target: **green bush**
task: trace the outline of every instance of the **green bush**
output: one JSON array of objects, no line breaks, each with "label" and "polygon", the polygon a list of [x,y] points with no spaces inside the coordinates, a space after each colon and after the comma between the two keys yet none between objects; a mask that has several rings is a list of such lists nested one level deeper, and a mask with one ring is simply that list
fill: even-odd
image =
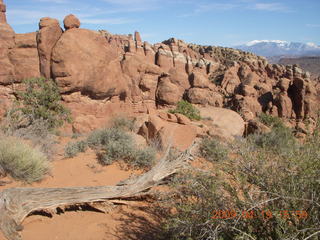
[{"label": "green bush", "polygon": [[85,152],[88,146],[87,142],[85,141],[77,141],[79,142],[68,143],[68,144],[65,149],[65,156],[71,158],[71,157],[75,157],[78,153],[83,152]]},{"label": "green bush", "polygon": [[67,146],[65,150],[65,155],[71,157],[76,156],[77,152],[85,151],[86,146],[88,146],[96,151],[97,156],[99,160],[102,164],[108,165],[112,163],[117,160],[123,160],[130,165],[135,167],[142,168],[146,168],[151,166],[154,161],[156,155],[156,151],[152,147],[148,147],[143,149],[138,149],[131,135],[126,132],[121,128],[116,128],[112,127],[114,128],[96,130],[91,133],[85,141],[73,143]]},{"label": "green bush", "polygon": [[258,118],[259,118],[260,121],[267,126],[273,128],[285,128],[284,124],[280,118],[270,115],[269,115],[265,113],[261,113]]},{"label": "green bush", "polygon": [[19,140],[15,138],[3,137],[0,141],[0,165],[3,170],[8,174],[15,179],[23,181],[29,183],[41,180],[44,176],[49,170],[49,165],[46,157],[42,153],[35,149],[33,149],[24,143]]},{"label": "green bush", "polygon": [[97,147],[98,146],[99,151],[98,156],[99,160],[104,164],[109,164],[116,160],[121,159],[132,166],[140,168],[145,168],[151,166],[155,158],[155,152],[152,148],[138,149],[134,142],[132,137],[128,134],[122,130],[117,128],[112,128],[96,132],[88,138],[89,145]]},{"label": "green bush", "polygon": [[29,117],[31,121],[38,119],[42,119],[48,122],[50,130],[61,126],[66,121],[70,121],[70,114],[69,110],[64,107],[60,102],[61,98],[58,87],[55,82],[51,80],[47,80],[43,78],[34,78],[23,81],[26,89],[22,91],[17,92],[18,100],[17,102],[19,106],[18,110],[20,110],[25,116]]},{"label": "green bush", "polygon": [[201,120],[201,118],[199,110],[195,108],[192,104],[184,100],[178,102],[176,107],[174,110],[170,110],[169,112],[174,114],[177,113],[185,115],[187,117],[192,120]]},{"label": "green bush", "polygon": [[132,131],[134,128],[135,124],[135,120],[133,119],[129,119],[125,117],[117,117],[113,119],[111,123],[112,123],[112,127],[115,128],[121,129],[127,131]]},{"label": "green bush", "polygon": [[134,159],[135,150],[135,146],[133,140],[131,136],[125,132],[119,129],[113,128],[112,128],[104,131],[105,132],[101,136],[100,149],[101,147],[100,159],[104,164],[108,164],[113,161],[121,159],[127,162],[129,162],[133,157]]},{"label": "green bush", "polygon": [[[318,133],[308,138],[305,144],[292,150],[293,154],[285,155],[278,151],[271,150],[267,147],[256,146],[256,142],[250,140],[239,140],[233,143],[230,151],[229,158],[219,162],[211,169],[188,171],[176,176],[172,183],[173,192],[167,197],[162,206],[168,210],[157,239],[179,240],[236,239],[257,239],[266,240],[273,239],[277,240],[288,239],[318,239],[320,232],[320,186],[319,175],[320,163],[319,159],[320,153],[320,137]],[[307,215],[301,215],[301,211],[305,211]],[[287,137],[281,133],[278,137]],[[254,213],[253,218],[250,218],[250,213]],[[223,210],[230,215],[223,214]]]},{"label": "green bush", "polygon": [[141,149],[137,149],[134,155],[134,157],[135,158],[131,159],[131,164],[136,167],[141,168],[150,168],[154,162],[156,154],[156,152],[155,148],[151,147],[146,147],[148,148]]},{"label": "green bush", "polygon": [[261,148],[263,148],[267,151],[270,151],[275,152],[279,154],[286,155],[293,154],[296,149],[300,147],[298,143],[291,130],[291,129],[284,127],[275,127],[277,128],[273,128],[270,132],[262,134],[255,134],[251,135],[248,137],[248,141],[250,141],[255,145]]},{"label": "green bush", "polygon": [[212,138],[204,138],[201,142],[199,148],[200,155],[210,161],[218,161],[225,160],[228,156],[228,148],[223,145],[216,139]]}]

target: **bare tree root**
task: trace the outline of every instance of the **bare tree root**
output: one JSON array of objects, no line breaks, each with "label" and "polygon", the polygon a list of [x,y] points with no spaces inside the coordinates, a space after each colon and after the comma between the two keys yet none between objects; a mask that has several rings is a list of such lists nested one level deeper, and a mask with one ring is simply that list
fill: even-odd
[{"label": "bare tree root", "polygon": [[193,144],[189,149],[182,153],[176,159],[170,159],[169,154],[169,148],[162,159],[149,171],[137,177],[121,182],[115,186],[85,187],[61,188],[11,188],[0,192],[0,229],[4,234],[8,240],[23,240],[19,232],[22,230],[22,222],[29,214],[36,211],[53,212],[59,207],[63,207],[72,205],[87,204],[98,202],[124,200],[143,195],[152,187],[160,184],[168,177],[174,174],[184,166],[186,162],[192,158],[191,151],[194,146]]}]

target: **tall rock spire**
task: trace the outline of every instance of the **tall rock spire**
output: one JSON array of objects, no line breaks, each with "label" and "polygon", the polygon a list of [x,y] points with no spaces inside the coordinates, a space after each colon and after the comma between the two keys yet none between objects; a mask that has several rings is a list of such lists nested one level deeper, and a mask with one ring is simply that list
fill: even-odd
[{"label": "tall rock spire", "polygon": [[0,0],[0,23],[7,23],[6,16],[6,6],[3,2],[3,0]]},{"label": "tall rock spire", "polygon": [[14,67],[10,61],[9,56],[9,49],[13,48],[15,43],[14,41],[14,37],[15,35],[14,31],[8,23],[7,25],[6,16],[6,6],[3,2],[3,0],[0,0],[0,67],[0,85],[3,84],[7,84],[13,81],[14,79]]}]

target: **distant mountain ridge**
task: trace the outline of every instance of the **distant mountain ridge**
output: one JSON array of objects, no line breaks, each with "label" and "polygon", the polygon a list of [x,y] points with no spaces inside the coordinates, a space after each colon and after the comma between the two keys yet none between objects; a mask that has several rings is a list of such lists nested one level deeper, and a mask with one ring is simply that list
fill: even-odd
[{"label": "distant mountain ridge", "polygon": [[266,57],[283,56],[289,57],[312,56],[320,56],[320,46],[314,43],[289,42],[280,40],[255,40],[242,45],[235,46],[233,47],[244,51],[251,52],[258,55]]}]

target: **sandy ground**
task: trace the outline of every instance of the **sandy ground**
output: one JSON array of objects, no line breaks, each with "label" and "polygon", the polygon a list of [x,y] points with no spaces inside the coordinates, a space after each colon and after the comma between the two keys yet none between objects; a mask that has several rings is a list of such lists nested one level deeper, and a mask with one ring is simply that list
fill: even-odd
[{"label": "sandy ground", "polygon": [[[92,211],[69,211],[58,215],[54,215],[52,218],[38,215],[29,216],[23,223],[24,230],[22,232],[23,240],[95,240],[148,239],[141,236],[141,227],[146,230],[146,226],[150,227],[157,221],[148,213],[148,204],[141,202],[136,202],[129,206],[123,205],[109,208],[107,213],[103,213]],[[72,159],[63,159],[61,152],[52,163],[51,176],[46,177],[42,182],[31,185],[31,187],[64,187],[87,186],[116,185],[114,184],[129,177],[134,174],[139,174],[139,171],[126,170],[118,163],[108,166],[102,166],[98,164],[95,155],[93,151],[89,150],[85,153],[83,153]],[[18,182],[13,182],[3,187],[0,187],[0,191],[6,188],[17,187],[27,187],[23,184]],[[1,233],[0,232],[0,240],[6,240]],[[13,181],[7,178],[2,180]]]}]

